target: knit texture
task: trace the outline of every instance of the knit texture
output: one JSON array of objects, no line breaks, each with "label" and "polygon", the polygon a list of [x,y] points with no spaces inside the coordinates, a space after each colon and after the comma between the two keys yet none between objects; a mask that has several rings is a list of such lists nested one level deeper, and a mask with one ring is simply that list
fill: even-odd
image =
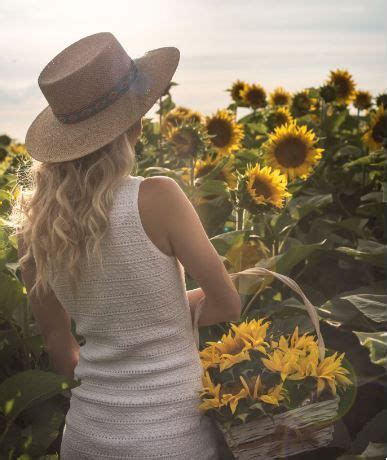
[{"label": "knit texture", "polygon": [[191,315],[185,285],[184,268],[176,257],[167,255],[158,249],[145,233],[139,214],[138,197],[142,176],[127,176],[115,191],[113,207],[110,211],[110,227],[102,242],[103,270],[97,264],[83,260],[79,296],[74,296],[64,270],[57,268],[50,275],[50,284],[61,303],[75,321],[77,333],[84,336],[86,343],[80,349],[80,357],[74,373],[75,377],[81,379],[81,385],[71,390],[70,408],[66,416],[60,454],[62,460],[117,458],[138,459],[166,459],[215,460],[219,459],[218,434],[212,422],[199,407],[203,371],[193,335]]}]

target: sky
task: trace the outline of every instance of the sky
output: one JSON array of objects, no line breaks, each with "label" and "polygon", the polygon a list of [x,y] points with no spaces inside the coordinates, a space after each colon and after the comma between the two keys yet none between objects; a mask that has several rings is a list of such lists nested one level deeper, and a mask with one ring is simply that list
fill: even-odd
[{"label": "sky", "polygon": [[[33,120],[48,104],[37,83],[39,73],[50,60],[63,49],[84,36],[107,30],[114,34],[132,58],[140,57],[148,50],[164,46],[176,46],[180,51],[180,62],[172,81],[179,84],[171,89],[174,102],[209,115],[231,103],[227,90],[237,78],[263,85],[269,92],[279,85],[293,92],[326,81],[330,71],[339,68],[346,69],[352,73],[359,89],[369,90],[375,95],[387,90],[387,51],[386,0],[143,0],[139,1],[123,0],[68,0],[64,1],[42,0],[0,0],[0,134],[6,133],[17,141],[24,142],[26,131]],[[154,106],[145,116],[152,117],[158,107]]]}]

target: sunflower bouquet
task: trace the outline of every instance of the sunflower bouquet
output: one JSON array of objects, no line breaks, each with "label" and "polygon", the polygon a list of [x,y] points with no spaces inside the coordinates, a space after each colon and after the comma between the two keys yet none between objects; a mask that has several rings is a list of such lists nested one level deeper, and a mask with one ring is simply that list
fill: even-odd
[{"label": "sunflower bouquet", "polygon": [[[280,279],[301,295],[317,334],[306,333],[300,334],[298,325],[291,335],[283,335],[276,328],[274,323],[266,318],[254,319],[231,325],[229,331],[216,342],[207,341],[205,348],[199,351],[203,371],[200,409],[212,418],[224,437],[235,458],[270,458],[287,456],[324,446],[332,440],[333,422],[337,414],[340,396],[352,383],[350,372],[343,364],[344,353],[326,352],[315,310],[294,280],[266,269],[256,267],[246,270],[250,273],[271,274]],[[194,327],[196,332],[198,316],[194,315]],[[247,274],[245,270],[232,276]]]}]

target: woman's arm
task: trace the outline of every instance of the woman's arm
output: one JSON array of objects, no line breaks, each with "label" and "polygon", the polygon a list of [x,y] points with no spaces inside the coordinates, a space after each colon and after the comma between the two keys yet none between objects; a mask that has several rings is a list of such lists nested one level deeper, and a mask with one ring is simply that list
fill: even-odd
[{"label": "woman's arm", "polygon": [[[36,273],[35,261],[31,261],[26,267],[21,268],[21,273],[22,279],[27,291],[27,295],[32,311],[34,317],[36,321],[53,368],[59,373],[71,379],[74,379],[74,369],[78,362],[80,347],[71,330],[71,319],[68,313],[61,304],[52,289],[50,288],[47,294],[39,298],[31,294],[31,289],[35,281]],[[19,240],[18,252],[19,260],[24,253],[23,241]]]},{"label": "woman's arm", "polygon": [[191,313],[191,318],[193,322],[194,318],[194,313],[198,305],[199,300],[203,297],[204,299],[202,303],[201,309],[197,323],[198,326],[208,326],[217,324],[221,322],[239,321],[240,315],[236,317],[226,311],[222,310],[219,306],[219,302],[215,301],[209,301],[208,297],[206,297],[202,288],[193,289],[193,290],[186,291],[187,296],[189,301]]},{"label": "woman's arm", "polygon": [[77,341],[71,331],[67,332],[65,331],[61,334],[57,334],[49,339],[45,342],[46,348],[49,355],[50,361],[53,368],[57,373],[65,376],[70,379],[74,379],[74,371],[79,359],[79,351],[80,347]]}]

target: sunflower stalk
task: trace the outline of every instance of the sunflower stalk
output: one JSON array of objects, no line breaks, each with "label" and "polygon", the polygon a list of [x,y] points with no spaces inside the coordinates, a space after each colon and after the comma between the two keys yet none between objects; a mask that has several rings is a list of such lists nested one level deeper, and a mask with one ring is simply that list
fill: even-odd
[{"label": "sunflower stalk", "polygon": [[262,283],[262,284],[257,290],[244,308],[241,314],[240,321],[245,321],[246,318],[249,311],[255,300],[262,291],[264,287],[264,283]]},{"label": "sunflower stalk", "polygon": [[280,254],[284,245],[286,242],[290,234],[293,229],[294,228],[289,228],[286,233],[284,237],[280,243],[279,242],[278,249],[278,254]]},{"label": "sunflower stalk", "polygon": [[244,228],[244,208],[240,206],[239,205],[236,209],[236,230],[243,230]]},{"label": "sunflower stalk", "polygon": [[194,188],[194,184],[195,176],[194,172],[195,166],[195,159],[192,155],[190,158],[190,182],[192,189]]}]

